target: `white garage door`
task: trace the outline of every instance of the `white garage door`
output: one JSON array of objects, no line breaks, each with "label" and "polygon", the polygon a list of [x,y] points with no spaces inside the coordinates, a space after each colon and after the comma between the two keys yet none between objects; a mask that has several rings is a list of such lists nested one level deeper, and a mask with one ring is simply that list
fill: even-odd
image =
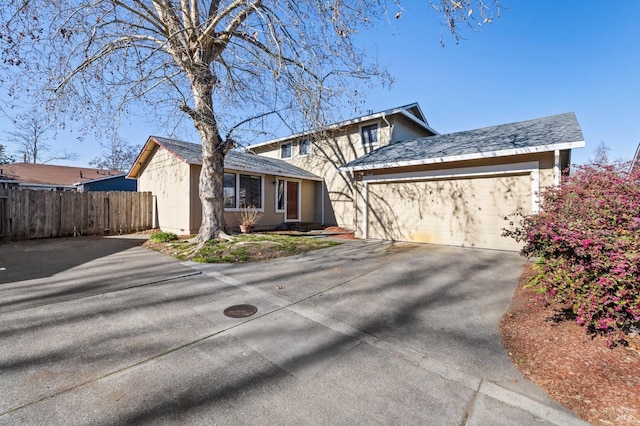
[{"label": "white garage door", "polygon": [[531,213],[531,174],[522,174],[509,176],[402,182],[369,183],[368,187],[367,238],[383,239],[509,250],[519,250],[521,246],[512,239],[501,236],[502,230],[508,223],[503,219],[514,212]]}]

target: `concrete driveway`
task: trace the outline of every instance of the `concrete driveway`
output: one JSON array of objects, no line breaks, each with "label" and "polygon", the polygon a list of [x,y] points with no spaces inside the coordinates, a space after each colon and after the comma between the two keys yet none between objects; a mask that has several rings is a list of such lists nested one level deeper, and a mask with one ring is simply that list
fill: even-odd
[{"label": "concrete driveway", "polygon": [[[240,265],[203,265],[180,261],[140,248],[140,240],[113,237],[63,239],[0,244],[0,299],[0,424],[363,424],[470,425],[585,424],[515,371],[499,341],[498,323],[511,298],[524,261],[515,253],[402,243],[354,241],[333,248],[269,262]],[[223,315],[224,308],[245,303],[257,306],[257,314],[237,320]]]}]

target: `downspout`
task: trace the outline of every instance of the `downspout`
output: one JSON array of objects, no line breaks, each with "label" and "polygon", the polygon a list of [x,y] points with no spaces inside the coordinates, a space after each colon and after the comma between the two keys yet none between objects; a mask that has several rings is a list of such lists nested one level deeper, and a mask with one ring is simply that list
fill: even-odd
[{"label": "downspout", "polygon": [[368,216],[368,199],[367,201],[368,193],[367,195],[368,187],[368,182],[363,179],[362,200],[362,238],[367,240],[368,234],[367,230]]},{"label": "downspout", "polygon": [[325,183],[323,179],[321,182],[321,225],[325,225]]},{"label": "downspout", "polygon": [[390,144],[391,144],[393,137],[393,127],[390,123],[386,118],[386,113],[383,113],[382,115],[382,119],[387,125],[389,129],[389,138],[387,143]]}]

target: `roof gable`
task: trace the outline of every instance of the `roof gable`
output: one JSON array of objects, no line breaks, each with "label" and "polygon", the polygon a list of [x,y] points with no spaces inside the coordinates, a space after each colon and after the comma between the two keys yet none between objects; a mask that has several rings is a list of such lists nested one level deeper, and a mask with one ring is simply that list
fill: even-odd
[{"label": "roof gable", "polygon": [[542,118],[435,136],[418,138],[400,142],[382,147],[343,166],[340,170],[365,170],[435,163],[551,151],[558,149],[567,149],[584,146],[583,136],[575,114],[571,112]]},{"label": "roof gable", "polygon": [[285,141],[292,140],[329,130],[337,130],[349,126],[373,120],[385,119],[394,115],[401,115],[406,117],[427,131],[433,134],[439,134],[435,130],[430,127],[418,103],[412,103],[406,105],[381,111],[374,113],[372,112],[366,115],[331,124],[321,128],[293,134],[283,137],[247,146],[247,150]]},{"label": "roof gable", "polygon": [[[264,157],[253,154],[237,151],[230,151],[225,157],[224,165],[225,169],[258,173],[315,180],[323,180],[314,174],[302,169],[282,160]],[[198,144],[165,138],[151,136],[146,143],[127,177],[132,178],[137,178],[142,170],[142,166],[148,161],[157,147],[159,146],[165,149],[174,155],[178,160],[189,164],[198,165],[202,165],[202,146]]]}]

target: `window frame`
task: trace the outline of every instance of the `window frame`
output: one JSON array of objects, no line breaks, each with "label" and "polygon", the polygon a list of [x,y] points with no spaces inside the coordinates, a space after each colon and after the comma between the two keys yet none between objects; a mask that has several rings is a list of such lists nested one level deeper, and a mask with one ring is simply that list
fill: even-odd
[{"label": "window frame", "polygon": [[[313,145],[310,139],[302,139],[298,141],[298,155],[299,157],[303,157],[310,156],[312,153],[312,147]],[[302,152],[302,148],[305,144],[309,146],[308,147],[306,154]]]},{"label": "window frame", "polygon": [[[238,188],[237,173],[231,172],[223,172],[223,204],[224,210],[237,210],[238,202]],[[225,192],[226,188],[232,188],[225,185],[225,177],[228,175],[233,175],[233,184],[234,182],[233,191],[233,206],[226,206],[227,197]]]},{"label": "window frame", "polygon": [[[264,191],[263,184],[264,180],[263,176],[259,175],[251,174],[244,174],[238,173],[237,186],[238,191],[237,194],[237,205],[240,210],[248,209],[248,206],[254,206],[254,208],[249,210],[263,210],[264,203],[264,199],[263,195]],[[248,178],[250,183],[252,179],[259,178],[258,187],[260,192],[259,195],[259,200],[260,206],[256,206],[247,199],[246,192],[244,198],[245,206],[241,208],[242,202],[241,204],[242,192],[241,181],[243,177]]]},{"label": "window frame", "polygon": [[[280,159],[291,159],[292,157],[292,155],[293,147],[291,142],[287,142],[289,143],[281,143],[280,146]],[[283,151],[285,147],[288,147],[288,156],[283,156]]]},{"label": "window frame", "polygon": [[[286,208],[286,180],[283,178],[276,177],[275,184],[275,213],[284,213]],[[282,206],[280,209],[280,202],[279,204],[280,198],[279,199],[280,192],[280,188],[282,188]]]},{"label": "window frame", "polygon": [[[380,125],[379,121],[374,123],[365,124],[359,126],[359,133],[361,145],[365,147],[380,145]],[[370,129],[374,127],[375,125],[375,134],[376,138],[375,142],[365,142],[364,133],[365,135],[365,129]],[[368,134],[371,134],[371,132],[367,131]]]},{"label": "window frame", "polygon": [[224,212],[236,212],[241,211],[246,209],[240,206],[240,175],[245,176],[256,177],[260,179],[260,206],[249,210],[252,211],[257,211],[264,212],[265,200],[265,188],[264,190],[265,175],[257,173],[242,173],[238,171],[225,171],[224,174],[231,174],[235,175],[235,188],[234,186],[235,194],[235,207],[224,207]]}]

